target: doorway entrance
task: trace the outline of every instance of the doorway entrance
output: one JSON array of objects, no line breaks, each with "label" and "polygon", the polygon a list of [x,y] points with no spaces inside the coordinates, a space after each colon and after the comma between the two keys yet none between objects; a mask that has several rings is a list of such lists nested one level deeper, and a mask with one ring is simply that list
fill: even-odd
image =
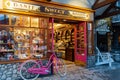
[{"label": "doorway entrance", "polygon": [[[77,21],[72,21],[66,20],[68,21],[56,19],[53,21],[55,21],[54,24],[54,37],[55,47],[59,45],[60,45],[57,49],[58,54],[63,54],[61,55],[60,55],[63,59],[71,61],[76,61],[74,62],[78,65],[82,65],[85,66],[87,61],[87,39],[86,34],[87,36],[86,27],[86,22],[82,21],[81,22]],[[63,41],[64,42],[61,46],[60,43]]]},{"label": "doorway entrance", "polygon": [[73,21],[65,20],[55,19],[54,22],[53,26],[54,24],[54,38],[55,46],[55,50],[58,54],[58,56],[59,56],[66,60],[73,61],[74,62],[75,61],[74,50],[74,44],[75,46],[74,41],[75,43],[74,38],[74,27],[78,22],[77,21]]},{"label": "doorway entrance", "polygon": [[108,38],[107,33],[103,34],[100,34],[100,32],[97,32],[97,45],[100,51],[103,52],[107,52],[108,50]]}]

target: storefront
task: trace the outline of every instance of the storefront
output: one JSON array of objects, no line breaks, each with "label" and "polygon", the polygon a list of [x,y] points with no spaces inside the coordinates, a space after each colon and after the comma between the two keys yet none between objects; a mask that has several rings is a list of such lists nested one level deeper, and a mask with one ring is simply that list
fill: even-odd
[{"label": "storefront", "polygon": [[[1,63],[0,67],[3,71],[3,73],[1,73],[0,77],[6,80],[8,76],[12,78],[13,79],[17,77],[20,78],[17,69],[20,64],[20,62],[22,62],[31,58],[34,58],[34,55],[40,55],[45,61],[48,51],[51,51],[55,48],[51,46],[54,45],[58,38],[63,40],[63,38],[68,42],[69,39],[69,43],[73,43],[72,50],[74,50],[73,53],[74,59],[75,63],[78,64],[86,66],[87,64],[87,57],[88,53],[91,54],[93,53],[92,36],[92,31],[93,11],[89,9],[79,8],[67,5],[60,4],[56,3],[52,3],[40,1],[39,2],[23,0],[19,1],[15,0],[0,0],[0,54],[0,63]],[[53,29],[56,23],[57,24],[58,24],[57,20],[63,20],[71,23],[72,21],[76,22],[70,25],[71,28],[65,30],[67,31],[62,31],[54,30],[54,34],[59,32],[60,35],[66,35],[59,37],[54,37],[55,40],[53,42],[53,38],[51,35]],[[69,32],[71,36],[69,37],[68,38],[69,34]],[[88,37],[89,35],[89,40],[87,39]],[[65,54],[66,56],[70,54]],[[8,69],[7,70],[8,67],[12,67]],[[66,37],[65,37],[67,34],[68,36]],[[4,74],[4,75],[1,74],[5,73]]]}]

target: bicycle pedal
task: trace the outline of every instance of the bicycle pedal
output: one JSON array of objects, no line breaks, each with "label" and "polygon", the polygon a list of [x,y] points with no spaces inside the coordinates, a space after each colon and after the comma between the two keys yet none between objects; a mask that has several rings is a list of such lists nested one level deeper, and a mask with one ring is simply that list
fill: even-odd
[{"label": "bicycle pedal", "polygon": [[51,72],[49,70],[45,70],[45,72]]}]

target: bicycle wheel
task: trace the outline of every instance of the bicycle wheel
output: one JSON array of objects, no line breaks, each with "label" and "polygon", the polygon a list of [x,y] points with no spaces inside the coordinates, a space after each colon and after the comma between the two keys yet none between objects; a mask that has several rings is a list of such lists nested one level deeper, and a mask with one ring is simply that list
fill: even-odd
[{"label": "bicycle wheel", "polygon": [[62,59],[58,58],[59,59],[56,59],[55,63],[55,67],[59,75],[63,77],[64,76],[65,76],[67,72],[65,63],[64,62]]},{"label": "bicycle wheel", "polygon": [[36,78],[40,75],[38,74],[28,72],[28,69],[31,68],[39,68],[40,66],[36,61],[32,60],[29,60],[25,62],[21,65],[20,70],[20,76],[21,76],[23,80],[33,80],[38,79]]}]

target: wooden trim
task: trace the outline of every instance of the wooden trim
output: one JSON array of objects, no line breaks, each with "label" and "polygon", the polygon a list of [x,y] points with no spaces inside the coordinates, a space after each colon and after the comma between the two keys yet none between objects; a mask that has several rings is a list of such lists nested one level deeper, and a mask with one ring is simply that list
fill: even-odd
[{"label": "wooden trim", "polygon": [[94,10],[104,6],[111,3],[115,2],[117,0],[106,0],[99,3],[99,1],[102,1],[100,0],[99,0],[97,1],[96,1],[92,8],[93,10],[94,8]]},{"label": "wooden trim", "polygon": [[106,15],[108,12],[109,14],[109,12],[112,8],[116,8],[115,7],[116,2],[112,3],[111,3],[109,7],[104,11],[102,15]]},{"label": "wooden trim", "polygon": [[23,1],[32,1],[36,2],[40,4],[41,3],[48,5],[59,7],[65,7],[62,9],[71,8],[81,10],[92,12],[96,12],[95,11],[89,8],[85,8],[71,5],[67,4],[60,3],[51,1],[52,2],[50,2],[43,0],[44,1],[38,0],[20,0]]},{"label": "wooden trim", "polygon": [[83,66],[83,67],[87,66],[87,63],[77,60],[75,60],[75,64],[78,66]]},{"label": "wooden trim", "polygon": [[116,11],[109,13],[108,14],[95,17],[95,19],[102,19],[108,17],[115,15],[120,14],[120,10],[118,11]]},{"label": "wooden trim", "polygon": [[[92,15],[90,14],[94,12],[94,10],[90,10],[92,9],[78,7],[65,4],[55,3],[57,2],[52,2],[37,0],[21,0],[17,1],[19,0],[16,1],[18,2],[24,3],[28,4],[26,3],[36,5],[40,5],[48,7],[54,8],[54,7],[59,9],[68,10],[79,12],[88,13],[86,14]],[[83,21],[92,21],[91,18],[87,19],[78,17],[71,16],[67,15],[69,16],[65,15],[55,14],[40,12],[41,13],[35,13],[27,11],[15,10],[10,10],[4,9],[6,10],[0,10],[0,13],[8,13],[21,15],[25,15],[39,17],[49,17],[63,19],[64,16],[64,19],[72,20]],[[14,1],[15,1],[17,0],[13,0]]]},{"label": "wooden trim", "polygon": [[61,15],[53,14],[53,15],[46,13],[42,13],[42,12],[38,14],[34,13],[31,13],[18,11],[4,10],[0,10],[1,15],[2,13],[5,14],[11,14],[22,15],[27,16],[25,15],[29,16],[40,17],[45,17],[50,18],[50,17],[54,18],[63,19],[71,20],[82,21],[92,21],[92,20],[80,18],[78,17],[74,17]]},{"label": "wooden trim", "polygon": [[93,10],[97,4],[98,4],[99,0],[96,0],[92,7]]},{"label": "wooden trim", "polygon": [[[25,59],[13,60],[4,61],[0,61],[0,64],[8,64],[15,63],[19,63],[23,62],[27,60],[39,60],[35,58],[31,58],[33,59]],[[47,60],[49,58],[41,58],[41,60]]]}]

